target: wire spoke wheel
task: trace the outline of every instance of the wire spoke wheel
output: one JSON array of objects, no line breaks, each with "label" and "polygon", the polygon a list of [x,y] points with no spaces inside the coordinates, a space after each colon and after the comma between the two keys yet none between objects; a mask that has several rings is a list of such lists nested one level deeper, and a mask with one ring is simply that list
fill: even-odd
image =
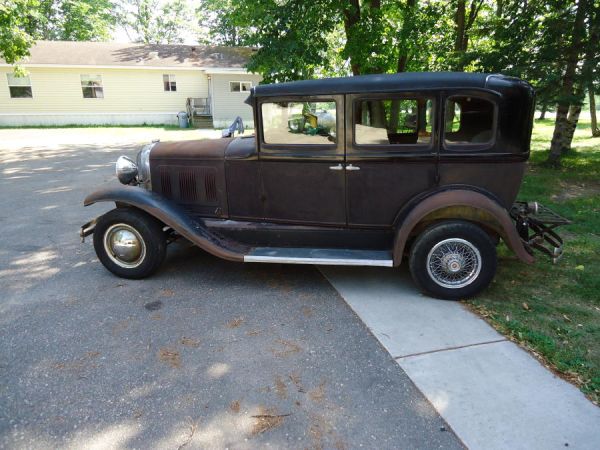
[{"label": "wire spoke wheel", "polygon": [[444,288],[453,289],[458,289],[467,286],[477,279],[481,271],[482,263],[481,255],[478,249],[468,241],[460,238],[449,238],[438,243],[432,247],[427,257],[426,264],[427,270],[429,275],[433,281]]}]

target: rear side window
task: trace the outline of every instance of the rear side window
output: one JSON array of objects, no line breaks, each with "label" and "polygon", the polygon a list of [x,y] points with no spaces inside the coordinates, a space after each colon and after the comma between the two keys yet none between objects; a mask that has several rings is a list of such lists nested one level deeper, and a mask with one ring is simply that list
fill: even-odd
[{"label": "rear side window", "polygon": [[288,101],[263,103],[261,107],[263,130],[263,139],[266,144],[290,144],[313,145],[332,145],[336,143],[336,105],[335,100],[329,101]]},{"label": "rear side window", "polygon": [[470,96],[452,96],[447,99],[445,111],[445,125],[444,129],[445,133],[444,142],[449,145],[480,144],[486,144],[491,143],[493,139],[494,129],[495,107],[493,103],[486,99]]},{"label": "rear side window", "polygon": [[378,98],[355,101],[354,120],[354,140],[357,145],[374,145],[378,146],[401,145],[430,144],[432,132],[433,106],[432,100],[428,99],[405,98],[383,99]]}]

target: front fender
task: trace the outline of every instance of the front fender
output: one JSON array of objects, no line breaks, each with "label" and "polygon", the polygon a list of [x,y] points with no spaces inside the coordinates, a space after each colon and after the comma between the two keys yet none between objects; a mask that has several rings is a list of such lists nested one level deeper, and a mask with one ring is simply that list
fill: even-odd
[{"label": "front fender", "polygon": [[209,231],[202,220],[191,218],[184,209],[175,203],[151,191],[135,186],[115,185],[98,190],[87,196],[84,200],[84,207],[100,202],[113,202],[137,208],[144,211],[159,220],[196,245],[215,256],[232,261],[243,261],[243,256],[248,250],[229,241],[220,239]]},{"label": "front fender", "polygon": [[497,224],[502,237],[507,244],[520,260],[527,263],[532,263],[536,260],[525,248],[508,211],[496,202],[479,192],[463,189],[454,189],[443,191],[426,198],[416,205],[406,216],[399,226],[394,242],[393,257],[395,267],[400,264],[406,244],[411,233],[422,220],[438,211],[451,207],[465,207],[484,212],[491,216]]}]

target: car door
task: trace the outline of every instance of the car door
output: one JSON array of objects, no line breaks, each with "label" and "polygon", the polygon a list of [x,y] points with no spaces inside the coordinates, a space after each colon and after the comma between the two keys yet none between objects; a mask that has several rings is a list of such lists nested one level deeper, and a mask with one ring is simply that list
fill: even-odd
[{"label": "car door", "polygon": [[326,96],[290,97],[273,97],[261,98],[258,104],[260,150],[259,154],[265,221],[320,225],[346,226],[346,208],[345,201],[343,96]]},{"label": "car door", "polygon": [[411,199],[436,185],[438,137],[436,131],[439,119],[436,107],[436,95],[408,93],[353,94],[346,97],[346,159],[347,209],[348,225],[352,227],[385,228],[391,227],[401,208]]}]

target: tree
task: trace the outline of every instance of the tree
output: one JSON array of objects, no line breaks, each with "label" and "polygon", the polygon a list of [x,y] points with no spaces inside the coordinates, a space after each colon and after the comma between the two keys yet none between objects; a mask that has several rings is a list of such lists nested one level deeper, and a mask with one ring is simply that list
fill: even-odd
[{"label": "tree", "polygon": [[33,42],[33,37],[27,32],[27,26],[39,4],[37,0],[4,0],[0,5],[0,56],[9,64],[14,64],[23,58],[29,55],[29,50]]},{"label": "tree", "polygon": [[564,70],[561,82],[560,91],[556,113],[556,120],[547,163],[552,166],[558,166],[563,153],[569,149],[573,135],[573,116],[569,119],[569,111],[573,103],[577,101],[574,89],[576,81],[576,74],[577,66],[580,60],[581,49],[585,31],[584,23],[586,14],[588,11],[588,0],[579,0],[577,4],[575,14],[573,19],[568,25],[568,30],[565,37],[567,41],[564,51]]},{"label": "tree", "polygon": [[121,3],[118,21],[125,29],[130,39],[136,42],[141,42],[149,44],[167,44],[182,43],[185,39],[185,33],[190,27],[193,22],[193,14],[185,0],[125,0]]},{"label": "tree", "polygon": [[108,40],[111,36],[116,21],[114,13],[115,3],[110,0],[39,0],[36,9],[37,14],[27,21],[26,28],[29,34],[37,40],[99,41]]}]

